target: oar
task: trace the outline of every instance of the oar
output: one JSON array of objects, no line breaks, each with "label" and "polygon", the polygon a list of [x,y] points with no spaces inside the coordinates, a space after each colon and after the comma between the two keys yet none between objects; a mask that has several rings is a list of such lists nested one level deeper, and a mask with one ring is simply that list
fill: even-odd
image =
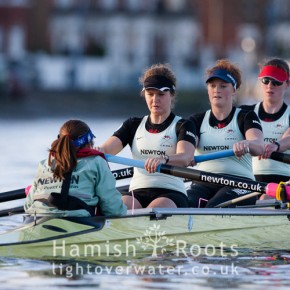
[{"label": "oar", "polygon": [[[220,158],[227,157],[234,155],[233,150],[223,150],[225,151],[221,151],[202,155],[194,157],[196,163],[211,160]],[[14,190],[6,192],[4,192],[0,194],[0,202],[3,202],[10,201],[18,199],[25,198],[25,188],[21,188],[21,189]],[[114,176],[116,180],[119,180],[127,178],[131,178],[133,175],[133,168],[132,167],[111,171]],[[106,157],[111,155],[106,154],[105,153]],[[134,166],[137,167],[139,166]]]},{"label": "oar", "polygon": [[23,213],[24,211],[24,210],[23,206],[19,206],[17,207],[1,210],[0,211],[0,217],[9,216],[9,215]]},{"label": "oar", "polygon": [[[195,162],[198,163],[211,160],[228,157],[233,156],[234,156],[234,152],[231,148],[230,150],[225,150],[211,153],[195,156],[194,157]],[[129,167],[124,169],[112,171],[113,174],[117,181],[118,180],[127,178],[131,178],[133,175],[133,167]],[[113,155],[107,154],[105,154],[106,158],[109,156],[109,158],[112,158]],[[137,164],[143,166],[137,162]],[[119,162],[114,162],[117,163]],[[137,167],[139,166],[134,166]]]},{"label": "oar", "polygon": [[211,160],[222,158],[233,156],[234,156],[234,152],[231,148],[230,150],[224,150],[216,152],[200,155],[194,156],[194,159],[196,163],[198,163]]},{"label": "oar", "polygon": [[[290,154],[287,154],[279,152],[272,152],[271,156],[270,158],[274,160],[289,164],[290,164]],[[289,174],[290,176],[290,173]]]},{"label": "oar", "polygon": [[[202,155],[194,157],[196,163],[215,159],[227,157],[234,155],[233,150],[223,150],[225,151],[221,151]],[[18,199],[25,198],[25,188],[21,188],[23,189],[19,189],[2,193],[0,195],[0,202],[3,202],[10,201]],[[133,175],[133,168],[131,167],[130,168],[126,168],[112,171],[113,174],[117,181],[118,180],[119,180],[132,177]],[[131,159],[130,165],[129,166],[141,167],[142,169],[144,166],[144,164],[142,164],[142,161],[134,160]],[[122,164],[122,162],[118,162],[119,158],[123,159],[124,161],[124,158],[107,154],[105,154],[107,158],[108,156],[112,159],[113,158],[118,161],[113,163],[117,163]],[[137,166],[133,165],[133,163],[139,165]],[[113,162],[113,161],[108,160],[108,161]]]},{"label": "oar", "polygon": [[[0,195],[0,202],[4,202],[25,198],[25,188],[23,188],[19,189],[5,192],[2,192]],[[116,180],[121,180],[127,178],[129,178],[133,176],[133,167],[129,167],[131,168],[125,168],[112,171],[112,173]]]},{"label": "oar", "polygon": [[[253,192],[249,194],[246,194],[246,195],[227,201],[219,204],[215,207],[225,207],[230,205],[252,197],[257,196],[261,194],[260,192]],[[272,152],[271,156],[270,158],[274,160],[289,164],[290,164],[290,155],[288,154],[283,153],[279,152]],[[272,197],[276,197],[274,196],[272,195]]]},{"label": "oar", "polygon": [[[214,207],[225,207],[247,199],[252,197],[257,196],[261,194],[260,192],[253,192],[243,196],[221,203]],[[290,155],[288,154],[283,153],[279,152],[272,152],[271,156],[270,158],[274,160],[289,164],[290,164]],[[272,197],[276,197],[277,196],[273,196],[274,192],[272,195]]]},{"label": "oar", "polygon": [[[254,192],[265,193],[270,196],[276,198],[276,191],[279,185],[274,183],[270,183],[258,182],[234,176],[223,175],[211,173],[203,171],[181,167],[163,164],[159,165],[157,171],[161,173],[167,174],[179,177],[206,182],[238,188]],[[106,157],[109,162],[116,163],[139,168],[144,168],[145,162],[140,160],[136,160],[107,154],[106,153]],[[285,198],[290,199],[290,186],[286,186],[286,194]]]},{"label": "oar", "polygon": [[2,192],[0,195],[0,202],[3,202],[10,201],[18,199],[25,198],[25,188],[23,188],[19,189],[5,192]]},{"label": "oar", "polygon": [[[24,210],[23,206],[17,206],[17,207],[5,209],[4,210],[0,210],[0,217],[9,216],[9,215],[23,213],[24,211]],[[118,186],[117,188],[121,193],[123,192],[127,192],[129,187],[128,185],[124,185],[122,186]]]},{"label": "oar", "polygon": [[[127,165],[139,168],[144,168],[144,161],[125,158],[109,154],[105,154],[106,159],[110,162],[120,164]],[[202,155],[194,156],[194,159],[196,163],[222,158],[227,157],[235,155],[234,154],[233,150],[222,150],[224,151],[220,151],[212,153]],[[126,160],[128,161],[123,161]]]},{"label": "oar", "polygon": [[246,194],[240,197],[229,200],[225,202],[219,204],[214,207],[218,208],[222,207],[226,207],[228,206],[239,202],[255,196],[261,195],[261,193],[259,192],[251,192],[253,193]]}]

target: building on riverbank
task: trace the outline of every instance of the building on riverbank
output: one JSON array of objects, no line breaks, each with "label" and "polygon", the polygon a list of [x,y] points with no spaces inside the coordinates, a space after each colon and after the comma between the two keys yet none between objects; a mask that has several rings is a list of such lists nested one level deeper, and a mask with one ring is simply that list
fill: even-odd
[{"label": "building on riverbank", "polygon": [[257,63],[264,57],[274,55],[287,58],[290,44],[288,33],[290,26],[290,4],[288,0],[133,0],[16,0],[6,1],[2,0],[0,6],[0,95],[19,100],[32,90],[51,91],[66,91],[74,90],[83,92],[94,91],[102,92],[116,90],[139,90],[138,77],[147,66],[157,62],[169,62],[178,76],[178,85],[184,92],[203,89],[203,70],[218,58],[227,57],[238,63],[244,73],[244,88],[240,95],[247,97],[253,97],[257,71]]}]

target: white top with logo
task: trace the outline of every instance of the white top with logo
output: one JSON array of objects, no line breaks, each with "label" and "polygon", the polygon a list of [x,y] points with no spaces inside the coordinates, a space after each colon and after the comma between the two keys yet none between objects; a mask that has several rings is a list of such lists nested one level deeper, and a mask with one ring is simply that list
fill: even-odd
[{"label": "white top with logo", "polygon": [[[210,110],[207,111],[201,125],[200,132],[200,138],[198,146],[194,154],[199,155],[206,154],[223,150],[228,150],[233,148],[233,145],[239,141],[244,140],[244,137],[240,131],[237,120],[237,116],[241,109],[237,108],[233,117],[231,121],[228,125],[223,128],[215,128],[210,126],[209,122],[210,114]],[[246,178],[255,179],[252,170],[252,159],[250,154],[246,154],[240,160],[235,156],[202,162],[197,164],[196,168],[203,171],[221,174],[228,174]]]},{"label": "white top with logo", "polygon": [[[145,126],[148,116],[145,116],[136,131],[132,145],[131,151],[134,159],[145,160],[148,158],[160,157],[163,155],[172,155],[176,153],[177,138],[176,133],[176,124],[182,117],[176,116],[171,124],[164,131],[157,133],[151,133],[146,130]],[[148,173],[145,169],[134,168],[134,174],[130,186],[130,191],[142,188],[165,188],[174,190],[186,194],[186,190],[184,184],[183,179],[177,177],[156,172],[153,174]]]},{"label": "white top with logo", "polygon": [[[269,143],[277,141],[281,139],[283,134],[289,127],[289,120],[290,110],[289,105],[288,107],[282,116],[278,120],[270,122],[261,121],[264,137],[264,142]],[[258,157],[253,157],[253,170],[255,175],[269,175],[273,174],[277,175],[290,176],[290,165],[277,161],[270,159],[263,159],[259,160]],[[259,109],[261,102],[256,105],[254,110],[258,116]],[[290,150],[288,150],[283,153],[290,154]]]}]

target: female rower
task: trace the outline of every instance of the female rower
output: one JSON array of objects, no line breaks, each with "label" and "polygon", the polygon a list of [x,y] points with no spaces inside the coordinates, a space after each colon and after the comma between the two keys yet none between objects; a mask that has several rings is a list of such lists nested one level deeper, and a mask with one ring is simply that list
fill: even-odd
[{"label": "female rower", "polygon": [[168,65],[162,64],[155,64],[145,71],[139,80],[143,87],[141,94],[145,99],[150,115],[140,118],[135,117],[127,119],[121,126],[101,147],[105,153],[116,154],[120,152],[125,146],[129,144],[134,159],[141,159],[145,160],[145,169],[135,168],[133,177],[130,184],[129,193],[123,196],[123,199],[128,208],[163,207],[188,207],[188,201],[184,184],[181,178],[155,172],[159,164],[168,164],[182,166],[188,166],[193,159],[195,147],[195,128],[192,122],[175,115],[172,110],[176,97],[176,77]]},{"label": "female rower", "polygon": [[88,125],[82,121],[78,120],[69,120],[62,125],[59,132],[58,138],[53,142],[49,151],[48,159],[44,160],[39,163],[38,169],[31,188],[27,196],[24,208],[27,213],[32,215],[36,214],[43,215],[47,214],[51,215],[68,216],[86,216],[95,215],[98,206],[98,214],[109,216],[118,216],[126,214],[127,209],[122,200],[120,192],[115,188],[116,182],[111,172],[103,154],[93,149],[93,138],[95,138]]},{"label": "female rower", "polygon": [[[195,167],[199,170],[221,174],[226,178],[227,175],[231,175],[254,180],[252,169],[251,155],[257,156],[263,153],[263,135],[260,123],[258,118],[254,112],[247,112],[233,106],[233,102],[237,91],[241,84],[241,74],[239,68],[228,60],[223,59],[217,61],[214,66],[206,71],[206,81],[211,109],[203,113],[199,114],[191,115],[190,118],[195,124],[197,129],[197,142],[196,155],[203,154],[226,149],[233,149],[235,156],[221,159],[208,161],[200,163]],[[199,182],[193,182],[188,191],[188,196],[191,207],[214,207],[221,203],[249,193],[249,190],[235,189],[228,186]],[[257,197],[253,197],[239,202],[238,205],[245,205],[255,203]]]},{"label": "female rower", "polygon": [[265,146],[264,151],[260,156],[253,158],[253,171],[257,181],[278,183],[282,181],[285,182],[289,180],[290,174],[290,165],[269,159],[272,153],[276,151],[281,152],[290,153],[290,108],[284,101],[284,97],[289,85],[289,67],[286,61],[278,58],[271,58],[263,64],[258,77],[260,81],[261,90],[263,99],[262,101],[254,105],[248,106],[242,106],[243,109],[251,110],[255,111],[259,118],[263,129]]}]

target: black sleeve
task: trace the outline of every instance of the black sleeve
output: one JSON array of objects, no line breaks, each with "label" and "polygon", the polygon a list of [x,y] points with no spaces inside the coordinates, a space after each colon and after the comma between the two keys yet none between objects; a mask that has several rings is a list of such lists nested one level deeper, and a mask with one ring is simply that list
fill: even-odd
[{"label": "black sleeve", "polygon": [[259,119],[257,115],[254,111],[251,111],[241,110],[238,115],[238,125],[243,136],[245,137],[245,134],[248,129],[254,128],[258,129],[262,131],[262,127]]},{"label": "black sleeve", "polygon": [[200,128],[206,112],[202,113],[200,113],[191,115],[189,116],[189,120],[193,122],[195,126],[196,130],[196,135],[199,139],[200,137]]},{"label": "black sleeve", "polygon": [[195,146],[196,146],[196,129],[194,123],[191,121],[189,120],[181,119],[177,122],[176,127],[177,141],[181,141],[182,140],[187,141],[191,143]]},{"label": "black sleeve", "polygon": [[118,130],[114,132],[113,136],[117,137],[121,140],[123,147],[125,147],[128,143],[131,148],[133,140],[133,139],[135,135],[136,131],[142,120],[142,118],[130,118],[124,122],[119,128]]}]

